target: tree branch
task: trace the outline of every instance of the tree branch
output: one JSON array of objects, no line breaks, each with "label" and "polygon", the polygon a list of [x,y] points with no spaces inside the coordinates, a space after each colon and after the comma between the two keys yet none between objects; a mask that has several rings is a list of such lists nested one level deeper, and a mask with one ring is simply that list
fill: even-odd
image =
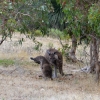
[{"label": "tree branch", "polygon": [[19,14],[30,17],[33,21],[33,18],[28,14],[26,14],[19,12],[18,11],[16,15],[15,16],[15,20],[18,15]]},{"label": "tree branch", "polygon": [[59,35],[57,35],[58,39],[59,40],[62,47],[64,47],[64,46]]},{"label": "tree branch", "polygon": [[1,42],[0,40],[0,45],[6,40],[6,36],[5,38],[2,38]]}]

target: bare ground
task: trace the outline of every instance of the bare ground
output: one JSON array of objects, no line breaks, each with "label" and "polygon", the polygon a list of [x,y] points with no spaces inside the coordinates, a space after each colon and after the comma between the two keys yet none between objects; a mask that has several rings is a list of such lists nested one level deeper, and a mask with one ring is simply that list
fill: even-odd
[{"label": "bare ground", "polygon": [[[58,49],[59,48],[61,47],[58,40],[50,38],[45,38],[45,41],[43,37],[38,37],[37,40],[43,43],[43,45],[40,51],[38,51],[34,50],[34,43],[30,40],[26,38],[22,46],[18,44],[17,39],[23,37],[22,35],[15,34],[13,38],[12,37],[12,41],[8,39],[8,40],[3,43],[0,47],[0,59],[5,59],[5,58],[9,59],[13,59],[15,62],[16,63],[12,66],[4,67],[6,66],[0,66],[0,100],[99,100],[100,98],[100,94],[99,96],[100,90],[100,85],[96,83],[94,79],[94,75],[88,74],[90,73],[76,72],[71,71],[77,69],[84,67],[85,65],[81,63],[73,63],[64,61],[63,69],[65,74],[74,74],[71,76],[60,76],[52,81],[48,79],[49,80],[44,80],[43,78],[39,78],[38,75],[42,74],[41,73],[40,67],[29,59],[32,55],[34,57],[38,55],[43,55],[47,48],[49,48],[49,43],[52,43],[54,47]],[[77,55],[79,59],[81,57],[84,61],[86,63],[88,59],[85,56],[84,58],[83,46],[80,46],[79,48],[78,46]],[[88,48],[87,51],[88,53]]]}]

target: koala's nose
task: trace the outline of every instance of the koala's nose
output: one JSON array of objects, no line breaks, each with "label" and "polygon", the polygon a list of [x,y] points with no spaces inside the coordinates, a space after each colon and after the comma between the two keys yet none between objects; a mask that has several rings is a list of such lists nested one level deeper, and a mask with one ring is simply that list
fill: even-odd
[{"label": "koala's nose", "polygon": [[50,60],[54,61],[56,59],[53,57],[51,57]]},{"label": "koala's nose", "polygon": [[50,57],[50,60],[54,58]]}]

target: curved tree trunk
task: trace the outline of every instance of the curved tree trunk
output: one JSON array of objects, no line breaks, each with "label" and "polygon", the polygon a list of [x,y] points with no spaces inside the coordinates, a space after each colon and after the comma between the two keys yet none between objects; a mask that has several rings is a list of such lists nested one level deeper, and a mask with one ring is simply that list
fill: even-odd
[{"label": "curved tree trunk", "polygon": [[69,53],[69,59],[70,59],[74,62],[76,62],[77,61],[76,54],[77,40],[73,34],[72,36],[72,47]]}]

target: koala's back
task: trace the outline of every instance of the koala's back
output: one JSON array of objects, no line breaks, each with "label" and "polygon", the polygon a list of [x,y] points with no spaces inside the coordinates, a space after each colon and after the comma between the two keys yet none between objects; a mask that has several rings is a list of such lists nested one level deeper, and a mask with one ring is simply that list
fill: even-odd
[{"label": "koala's back", "polygon": [[44,64],[42,66],[41,65],[42,71],[46,78],[47,77],[52,78],[52,69],[50,65],[48,64]]}]

